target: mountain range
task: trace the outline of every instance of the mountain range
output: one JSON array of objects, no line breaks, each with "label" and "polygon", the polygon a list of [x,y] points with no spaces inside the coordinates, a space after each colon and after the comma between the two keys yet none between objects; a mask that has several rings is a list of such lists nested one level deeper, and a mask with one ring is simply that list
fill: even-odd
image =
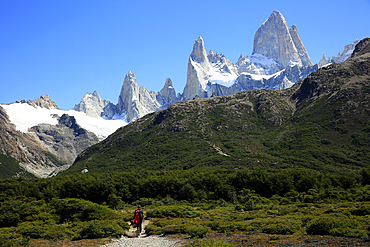
[{"label": "mountain range", "polygon": [[[203,38],[199,37],[195,42],[189,58],[187,72],[187,82],[182,94],[176,92],[170,78],[166,79],[164,87],[157,93],[148,90],[144,87],[140,87],[133,72],[129,71],[125,77],[117,105],[102,99],[96,90],[93,94],[87,93],[77,105],[70,111],[63,111],[45,95],[34,101],[28,100],[0,106],[1,115],[0,124],[2,133],[0,142],[2,173],[8,177],[27,173],[42,177],[52,176],[60,171],[68,168],[74,161],[78,154],[88,147],[105,139],[119,128],[135,121],[140,122],[143,117],[156,111],[171,108],[174,104],[180,106],[193,99],[198,102],[203,98],[211,98],[215,100],[218,96],[231,95],[254,89],[272,89],[279,90],[288,89],[321,67],[326,67],[334,63],[341,63],[350,57],[358,41],[346,46],[344,52],[336,57],[329,59],[324,55],[319,64],[313,64],[299,36],[296,25],[288,26],[286,20],[280,12],[274,11],[257,31],[255,35],[252,55],[246,56],[241,55],[235,64],[231,62],[221,53],[210,51],[206,52]],[[188,128],[180,122],[169,128],[178,132]],[[219,148],[216,144],[209,144],[216,150]]]},{"label": "mountain range", "polygon": [[369,166],[370,155],[370,38],[360,41],[350,58],[345,62],[328,65],[317,70],[290,88],[281,90],[261,89],[250,90],[231,95],[209,97],[179,102],[170,106],[166,109],[149,114],[121,128],[104,140],[90,147],[80,154],[70,168],[62,173],[67,174],[78,173],[85,169],[91,172],[145,170],[185,170],[189,169],[219,167],[240,169],[263,168],[278,168],[313,169],[325,172],[333,172],[343,174]]}]

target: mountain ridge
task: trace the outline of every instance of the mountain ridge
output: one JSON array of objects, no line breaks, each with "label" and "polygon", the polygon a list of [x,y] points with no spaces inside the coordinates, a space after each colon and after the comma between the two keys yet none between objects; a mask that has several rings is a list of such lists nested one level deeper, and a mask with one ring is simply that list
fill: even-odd
[{"label": "mountain ridge", "polygon": [[[216,95],[226,95],[256,88],[264,88],[283,89],[289,87],[319,67],[317,65],[313,65],[298,33],[297,26],[293,25],[289,28],[285,19],[281,13],[275,10],[256,32],[254,39],[253,53],[249,56],[241,56],[235,64],[230,62],[224,55],[218,53],[214,54],[212,50],[207,54],[204,39],[200,36],[194,43],[193,48],[188,60],[187,75],[187,81],[182,94],[176,94],[174,89],[169,93],[163,94],[167,81],[161,91],[160,95],[139,86],[132,71],[126,73],[117,105],[111,104],[108,108],[108,115],[103,109],[99,110],[102,116],[111,119],[117,115],[123,117],[129,122],[133,121],[147,114],[167,107],[179,101],[192,99],[196,96],[209,97],[216,93]],[[87,111],[81,107],[80,111]],[[163,97],[165,94],[168,98]]]},{"label": "mountain ridge", "polygon": [[64,174],[76,173],[84,169],[94,172],[105,170],[130,170],[151,169],[155,170],[172,169],[188,169],[204,167],[223,167],[245,169],[256,167],[293,168],[307,168],[330,172],[344,173],[367,166],[370,159],[370,121],[370,100],[370,52],[359,56],[355,56],[340,64],[334,64],[321,68],[290,88],[284,90],[258,89],[244,91],[234,95],[217,96],[178,102],[165,110],[157,111],[135,121],[120,129],[105,140],[87,149],[77,157],[76,161]]}]

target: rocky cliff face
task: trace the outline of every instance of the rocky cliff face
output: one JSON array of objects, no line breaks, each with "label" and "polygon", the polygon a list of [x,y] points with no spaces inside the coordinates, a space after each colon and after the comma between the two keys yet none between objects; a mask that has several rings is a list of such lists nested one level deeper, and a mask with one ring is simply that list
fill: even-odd
[{"label": "rocky cliff face", "polygon": [[144,87],[139,87],[138,83],[136,82],[136,78],[133,72],[129,71],[124,80],[120,95],[119,96],[117,107],[117,113],[120,115],[126,115],[126,119],[129,121],[132,121],[158,109],[160,105],[156,99],[156,95],[153,91],[149,91]]},{"label": "rocky cliff face", "polygon": [[13,174],[13,176],[21,175],[25,171],[30,173],[38,177],[47,177],[53,172],[65,169],[70,165],[66,166],[68,162],[54,154],[45,146],[43,142],[32,133],[23,133],[16,130],[14,125],[10,123],[9,118],[5,110],[0,105],[0,153],[11,157],[18,161],[21,171],[17,174]]},{"label": "rocky cliff face", "polygon": [[55,102],[54,102],[49,99],[49,95],[43,95],[39,98],[33,101],[29,100],[27,102],[28,104],[33,106],[35,107],[39,107],[49,109],[59,109]]},{"label": "rocky cliff face", "polygon": [[58,119],[58,125],[42,124],[38,125],[31,128],[30,131],[36,135],[41,142],[43,142],[45,147],[52,153],[68,162],[68,164],[72,164],[74,160],[80,152],[91,146],[99,141],[98,137],[93,133],[86,130],[80,127],[77,123],[74,117],[64,114],[60,117],[56,116]]},{"label": "rocky cliff face", "polygon": [[[10,108],[0,106],[0,154],[14,158],[18,163],[12,167],[0,166],[0,173],[3,172],[10,176],[21,176],[28,173],[32,174],[37,177],[48,177],[57,174],[58,172],[66,169],[71,165],[78,154],[91,145],[96,144],[99,140],[95,134],[80,127],[77,123],[75,118],[65,114],[60,117],[56,114],[49,115],[50,118],[56,119],[57,125],[49,124],[39,124],[30,128],[24,132],[18,131],[15,125],[10,122],[6,109]],[[26,103],[36,108],[40,107],[50,109],[50,112],[58,112],[58,106],[50,100],[48,95],[44,95],[33,101],[22,101],[26,106]],[[95,93],[91,96],[101,98]],[[20,110],[17,114],[23,114]],[[33,109],[31,106],[26,107]],[[34,109],[35,112],[40,110]]]},{"label": "rocky cliff face", "polygon": [[299,37],[297,29],[295,25],[289,28],[285,19],[281,13],[277,11],[274,11],[267,20],[257,31],[254,38],[253,54],[260,54],[269,58],[271,58],[279,64],[282,69],[286,67],[291,63],[297,63],[302,66],[313,65]]},{"label": "rocky cliff face", "polygon": [[209,78],[208,73],[210,69],[210,64],[206,52],[203,39],[204,38],[200,37],[195,41],[192,52],[189,58],[187,72],[187,83],[183,91],[183,95],[185,99],[190,99],[197,95],[202,97],[206,97],[205,90]]},{"label": "rocky cliff face", "polygon": [[177,98],[176,93],[171,80],[170,78],[167,78],[164,86],[158,93],[156,96],[156,98],[158,102],[161,106],[162,109],[166,108],[172,104],[173,104],[179,101],[178,96]]}]

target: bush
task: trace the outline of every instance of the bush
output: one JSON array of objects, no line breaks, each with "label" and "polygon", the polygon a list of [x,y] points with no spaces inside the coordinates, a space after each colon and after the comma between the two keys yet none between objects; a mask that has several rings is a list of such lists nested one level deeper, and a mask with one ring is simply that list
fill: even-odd
[{"label": "bush", "polygon": [[29,242],[30,238],[28,237],[22,236],[21,234],[11,233],[0,233],[0,246],[4,247],[27,246],[29,245]]},{"label": "bush", "polygon": [[207,224],[207,226],[211,228],[213,230],[222,233],[229,233],[234,232],[240,230],[244,230],[244,225],[239,222],[227,222],[216,220],[218,221],[212,221]]},{"label": "bush", "polygon": [[159,235],[163,232],[161,232],[161,228],[152,224],[151,224],[145,227],[145,233],[148,235]]},{"label": "bush", "polygon": [[91,239],[106,238],[110,237],[119,238],[122,234],[123,236],[124,232],[120,225],[113,221],[109,220],[104,220],[102,221],[96,220],[87,223],[85,226],[75,238],[76,239]]},{"label": "bush", "polygon": [[343,228],[342,228],[335,228],[330,230],[330,235],[335,236],[339,236],[357,238],[367,238],[368,236],[367,231],[362,229]]},{"label": "bush", "polygon": [[292,234],[293,232],[288,225],[282,224],[270,224],[263,227],[262,226],[262,231],[263,233],[272,234],[281,234],[285,235],[288,234]]},{"label": "bush", "polygon": [[25,222],[20,224],[18,228],[19,233],[23,235],[24,236],[29,237],[35,239],[46,239],[53,240],[64,239],[68,237],[69,237],[69,233],[66,233],[62,227],[63,226],[54,225],[50,225],[46,223],[39,221],[36,221],[32,222]]},{"label": "bush", "polygon": [[[337,217],[332,215],[323,215],[325,216],[320,216],[314,219],[308,223],[306,230],[308,234],[313,235],[333,235],[331,234],[335,232],[335,234],[340,234],[341,231],[333,229],[342,229],[346,228],[353,229],[360,229],[361,227],[359,223],[355,220],[352,220],[341,217]],[[334,232],[331,231],[333,230]]]},{"label": "bush", "polygon": [[284,235],[291,234],[301,231],[300,223],[296,221],[288,220],[272,220],[271,223],[265,224],[267,225],[262,226],[262,231],[263,233],[272,234],[280,234]]},{"label": "bush", "polygon": [[123,220],[122,214],[116,212],[106,206],[102,206],[92,202],[80,199],[74,199],[68,198],[66,199],[54,199],[51,201],[51,205],[55,210],[56,215],[60,218],[58,223],[73,222],[83,221],[100,220],[106,220],[110,219],[113,220],[118,219]]},{"label": "bush", "polygon": [[200,225],[188,225],[184,227],[185,229],[185,233],[190,235],[191,238],[195,237],[204,238],[209,231],[210,233],[211,229],[209,227],[205,227]]},{"label": "bush", "polygon": [[354,215],[363,216],[370,215],[370,205],[362,205],[360,208],[352,210],[351,214],[352,213]]},{"label": "bush", "polygon": [[230,244],[220,240],[197,240],[194,242],[189,243],[184,247],[232,247],[234,246]]},{"label": "bush", "polygon": [[196,211],[191,207],[187,206],[162,206],[147,212],[147,217],[158,218],[163,218],[167,217],[176,218],[195,218],[200,216],[201,214],[200,212]]}]

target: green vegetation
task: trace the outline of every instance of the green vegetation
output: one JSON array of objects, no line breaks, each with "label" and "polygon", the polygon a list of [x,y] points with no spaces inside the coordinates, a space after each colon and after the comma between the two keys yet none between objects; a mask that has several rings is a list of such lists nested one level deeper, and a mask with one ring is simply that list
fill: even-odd
[{"label": "green vegetation", "polygon": [[224,241],[210,240],[198,240],[196,241],[188,244],[184,247],[232,247],[233,245],[226,243],[222,242]]},{"label": "green vegetation", "polygon": [[[127,173],[108,172],[100,174],[82,174],[42,179],[24,179],[20,178],[0,180],[0,245],[26,244],[33,239],[45,239],[52,240],[69,239],[73,240],[122,236],[128,227],[127,222],[131,220],[136,204],[142,204],[147,219],[153,219],[146,229],[147,234],[185,234],[192,238],[204,238],[210,233],[260,232],[270,235],[270,241],[278,241],[281,236],[309,234],[314,235],[318,234],[356,238],[367,238],[369,234],[370,198],[369,169],[364,169],[360,172],[347,175],[324,173],[312,170],[277,169],[263,170],[259,169],[247,171],[226,169],[215,169],[211,170],[165,171],[142,171]],[[208,246],[209,241],[195,241],[193,246]]]},{"label": "green vegetation", "polygon": [[17,160],[11,157],[0,153],[0,179],[4,179],[12,177],[14,174],[18,174],[20,176],[30,178],[34,177],[33,175],[27,172],[20,168],[19,163]]},{"label": "green vegetation", "polygon": [[124,229],[128,229],[128,225],[124,220],[123,215],[110,209],[106,206],[102,206],[85,200],[77,199],[54,199],[48,203],[43,199],[39,200],[35,198],[19,196],[17,197],[2,197],[0,209],[0,246],[15,246],[18,244],[27,245],[30,239],[46,239],[51,240],[68,239],[86,239],[110,237],[118,237],[124,234]]}]

